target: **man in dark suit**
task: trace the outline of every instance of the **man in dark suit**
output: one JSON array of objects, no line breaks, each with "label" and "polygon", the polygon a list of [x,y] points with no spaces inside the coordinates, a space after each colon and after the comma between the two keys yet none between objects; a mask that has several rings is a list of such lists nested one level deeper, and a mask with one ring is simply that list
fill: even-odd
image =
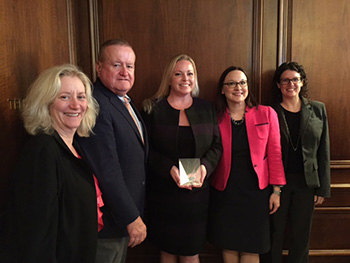
[{"label": "man in dark suit", "polygon": [[[96,263],[114,263],[125,262],[127,249],[128,246],[133,247],[143,242],[146,237],[146,227],[142,219],[144,204],[147,149],[147,139],[145,126],[141,117],[127,94],[134,84],[135,54],[129,43],[123,40],[115,39],[106,41],[101,47],[96,65],[98,78],[94,84],[94,95],[100,106],[100,110],[94,130],[94,135],[89,138],[80,138],[80,143],[98,179],[104,202],[103,217],[104,227],[99,234]],[[129,101],[131,107],[128,111],[127,107]]]}]

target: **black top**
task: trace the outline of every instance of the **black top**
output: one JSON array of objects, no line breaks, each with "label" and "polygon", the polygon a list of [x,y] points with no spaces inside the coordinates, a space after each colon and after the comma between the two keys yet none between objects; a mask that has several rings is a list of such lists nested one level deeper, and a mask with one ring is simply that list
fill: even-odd
[{"label": "black top", "polygon": [[282,107],[285,118],[290,136],[290,146],[288,149],[288,157],[289,155],[287,166],[285,169],[286,173],[302,174],[304,168],[301,143],[300,124],[301,112],[291,112],[287,110]]},{"label": "black top", "polygon": [[195,153],[195,149],[194,144],[195,146],[194,137],[190,126],[179,126],[178,145],[178,150],[179,158],[193,158],[193,157]]},{"label": "black top", "polygon": [[[13,179],[14,189],[11,197],[4,237],[7,242],[0,242],[8,246],[0,254],[1,262],[45,263],[52,262],[60,263],[95,262],[97,235],[97,201],[93,176],[84,160],[75,157],[57,133],[52,136],[41,134],[30,138],[23,150],[15,170]],[[81,156],[78,145],[74,142],[75,148]]]}]

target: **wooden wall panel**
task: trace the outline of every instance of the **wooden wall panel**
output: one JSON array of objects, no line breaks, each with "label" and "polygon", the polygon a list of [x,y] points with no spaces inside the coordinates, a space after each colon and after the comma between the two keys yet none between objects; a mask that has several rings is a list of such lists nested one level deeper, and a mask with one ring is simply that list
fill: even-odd
[{"label": "wooden wall panel", "polygon": [[292,34],[290,51],[292,60],[299,61],[305,67],[309,80],[310,93],[312,98],[325,102],[329,118],[331,149],[331,154],[332,160],[350,160],[350,103],[349,105],[350,97],[349,89],[350,77],[349,73],[350,71],[350,1],[346,0],[310,0],[306,1],[300,0],[294,0],[292,8],[292,21],[291,28]]},{"label": "wooden wall panel", "polygon": [[[311,234],[310,249],[315,250],[345,249],[349,249],[350,225],[350,208],[340,208],[336,209],[330,208],[317,208],[314,215],[313,226],[313,230]],[[349,251],[347,255],[350,255]],[[348,242],[343,242],[346,240]]]},{"label": "wooden wall panel", "polygon": [[0,62],[0,115],[1,119],[0,142],[1,147],[0,156],[0,212],[8,200],[9,180],[9,176],[13,168],[23,141],[24,133],[20,119],[19,108],[21,99],[25,96],[28,87],[41,71],[51,66],[58,64],[66,63],[70,61],[69,32],[67,18],[67,9],[69,1],[57,1],[53,0],[37,1],[30,1],[20,0],[14,1],[0,0]]},{"label": "wooden wall panel", "polygon": [[[278,6],[277,1],[271,1],[262,1],[263,5],[262,33],[262,41],[261,45],[262,50],[261,61],[261,71],[259,93],[259,100],[262,104],[269,105],[272,103],[272,81],[273,75],[277,65],[277,55],[278,33],[277,29],[278,21]],[[254,65],[257,61],[253,61]]]},{"label": "wooden wall panel", "polygon": [[93,25],[93,21],[90,20],[94,18],[90,12],[92,7],[88,4],[94,1],[82,0],[71,0],[72,6],[71,4],[72,24],[69,26],[73,32],[73,39],[72,43],[74,50],[74,64],[77,64],[92,80],[94,75],[95,70],[95,66],[93,54],[93,38],[91,30],[91,26]]},{"label": "wooden wall panel", "polygon": [[164,68],[173,56],[182,53],[190,55],[196,63],[198,71],[199,83],[201,91],[200,97],[213,101],[215,96],[217,80],[224,69],[232,64],[242,66],[250,73],[252,72],[253,14],[253,1],[242,0],[238,1],[221,0],[215,1],[187,0],[173,1],[149,0],[140,1],[136,0],[127,0],[113,1],[103,0],[99,2],[99,37],[100,43],[110,38],[124,38],[132,44],[135,50],[137,58],[136,63],[136,82],[131,94],[137,105],[141,104],[142,100],[153,95],[158,88]]}]

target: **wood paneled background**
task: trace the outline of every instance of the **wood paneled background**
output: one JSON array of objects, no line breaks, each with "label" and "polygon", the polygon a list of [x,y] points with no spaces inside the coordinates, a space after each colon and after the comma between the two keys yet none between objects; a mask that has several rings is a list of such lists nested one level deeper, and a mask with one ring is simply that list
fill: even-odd
[{"label": "wood paneled background", "polygon": [[[271,103],[271,81],[273,72],[280,63],[289,60],[299,61],[305,68],[308,76],[311,97],[326,104],[329,120],[331,146],[332,198],[316,209],[310,244],[310,262],[349,262],[350,258],[350,74],[350,0],[176,0],[72,0],[60,1],[52,0],[12,1],[0,0],[0,113],[1,119],[0,142],[0,207],[2,212],[7,203],[10,175],[25,137],[18,109],[28,87],[41,71],[51,66],[69,62],[79,65],[93,80],[96,51],[101,43],[110,38],[124,38],[132,44],[137,56],[135,85],[130,93],[139,108],[144,99],[151,96],[157,89],[165,66],[173,56],[182,53],[190,55],[197,65],[201,97],[214,102],[218,77],[225,68],[231,65],[243,66],[249,74],[251,90],[263,105]],[[127,262],[157,262],[159,252],[146,241],[143,245],[130,250]],[[220,251],[208,244],[201,257],[202,262],[220,262]]]}]

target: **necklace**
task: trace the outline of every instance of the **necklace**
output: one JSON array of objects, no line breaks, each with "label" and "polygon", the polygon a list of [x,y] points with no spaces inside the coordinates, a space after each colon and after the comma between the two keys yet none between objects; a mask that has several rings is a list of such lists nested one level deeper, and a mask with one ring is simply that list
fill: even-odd
[{"label": "necklace", "polygon": [[245,119],[245,115],[244,113],[242,119],[237,121],[232,118],[231,113],[230,115],[231,120],[233,124],[233,125],[238,126],[242,125],[244,123]]},{"label": "necklace", "polygon": [[299,131],[297,139],[296,145],[294,146],[291,136],[288,124],[286,120],[285,114],[284,112],[284,108],[282,108],[282,113],[283,119],[287,129],[288,138],[294,152],[297,151],[298,147],[299,147],[300,135],[300,128]]}]

